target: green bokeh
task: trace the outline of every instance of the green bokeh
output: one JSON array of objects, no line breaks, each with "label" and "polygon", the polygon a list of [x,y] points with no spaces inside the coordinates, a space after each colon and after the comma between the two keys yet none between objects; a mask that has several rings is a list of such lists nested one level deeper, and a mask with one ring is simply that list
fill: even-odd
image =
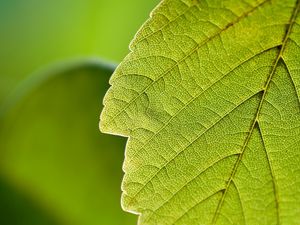
[{"label": "green bokeh", "polygon": [[[125,139],[101,134],[98,129],[99,114],[101,110],[101,101],[108,87],[108,82],[112,69],[99,63],[91,62],[78,66],[72,66],[64,71],[58,72],[54,70],[33,79],[34,83],[39,85],[32,85],[27,94],[3,115],[1,119],[0,136],[0,166],[1,176],[19,189],[21,193],[29,198],[43,210],[61,224],[78,225],[100,225],[112,224],[117,225],[136,224],[136,218],[122,211],[120,205],[120,186],[122,175],[122,164]],[[28,225],[42,216],[38,214],[27,219]]]},{"label": "green bokeh", "polygon": [[137,30],[148,17],[151,10],[159,0],[142,1],[134,0],[125,1],[113,0],[108,1],[100,0],[53,0],[49,1],[41,0],[0,0],[0,28],[1,32],[0,39],[0,103],[4,96],[13,89],[18,82],[22,79],[38,69],[43,68],[54,62],[71,58],[80,58],[88,56],[100,57],[115,61],[119,61],[128,53],[128,44],[133,37]]},{"label": "green bokeh", "polygon": [[22,193],[14,187],[9,184],[2,176],[0,179],[0,196],[1,202],[0,206],[1,224],[22,225],[59,225],[59,224],[50,213],[48,214],[36,204],[27,196]]}]

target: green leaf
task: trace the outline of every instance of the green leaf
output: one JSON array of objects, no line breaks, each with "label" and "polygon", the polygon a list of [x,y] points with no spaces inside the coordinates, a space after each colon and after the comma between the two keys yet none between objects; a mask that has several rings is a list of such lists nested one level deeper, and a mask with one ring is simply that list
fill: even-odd
[{"label": "green leaf", "polygon": [[[21,196],[26,196],[29,202],[19,203],[0,189],[0,209],[4,208],[16,217],[6,221],[7,216],[1,214],[7,211],[1,210],[0,223],[13,225],[26,224],[48,224],[38,219],[43,212],[63,225],[86,225],[105,224],[128,225],[134,223],[135,217],[122,211],[119,199],[121,194],[120,187],[122,173],[121,168],[124,152],[124,139],[110,136],[99,133],[97,124],[99,120],[98,115],[101,109],[99,105],[108,87],[108,80],[114,69],[113,65],[107,65],[97,61],[89,61],[85,62],[77,62],[53,68],[30,79],[18,88],[17,92],[9,99],[0,116],[0,175],[8,184],[19,191]],[[30,202],[39,207],[36,214],[29,212]],[[19,224],[13,219],[24,218]],[[2,194],[7,196],[8,200],[1,198]],[[6,205],[9,200],[11,205]]]},{"label": "green leaf", "polygon": [[141,29],[130,46],[132,51],[124,60],[115,72],[110,81],[111,87],[106,95],[100,124],[102,131],[129,137],[124,166],[125,175],[122,187],[123,191],[122,204],[125,210],[139,214],[139,225],[197,225],[233,224],[240,225],[298,225],[300,220],[300,56],[300,0],[211,0],[164,0],[154,11],[151,17]]}]

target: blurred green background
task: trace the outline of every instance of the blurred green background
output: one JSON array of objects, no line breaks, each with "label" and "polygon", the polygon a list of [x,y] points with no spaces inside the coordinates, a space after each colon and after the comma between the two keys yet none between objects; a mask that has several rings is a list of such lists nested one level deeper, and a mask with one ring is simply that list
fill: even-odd
[{"label": "blurred green background", "polygon": [[0,0],[0,163],[0,225],[123,225],[136,224],[136,216],[123,212],[120,206],[120,185],[122,177],[122,164],[126,139],[102,134],[98,130],[99,117],[102,106],[102,99],[108,87],[108,80],[116,66],[128,52],[129,43],[140,26],[148,18],[151,11],[159,0],[142,1],[134,0],[123,1],[85,0]]}]

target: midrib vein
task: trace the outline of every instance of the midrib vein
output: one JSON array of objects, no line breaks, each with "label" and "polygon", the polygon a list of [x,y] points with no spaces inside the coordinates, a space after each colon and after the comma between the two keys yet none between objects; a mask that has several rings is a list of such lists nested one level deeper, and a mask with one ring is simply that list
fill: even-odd
[{"label": "midrib vein", "polygon": [[258,4],[248,11],[244,13],[233,21],[227,24],[221,29],[216,32],[211,36],[206,38],[206,39],[199,43],[193,48],[184,56],[180,59],[172,66],[164,72],[149,84],[135,97],[127,103],[127,105],[120,110],[116,115],[112,116],[106,124],[103,124],[107,129],[112,122],[119,116],[134,102],[154,84],[167,74],[171,72],[174,69],[181,63],[185,61],[186,59],[203,46],[210,42],[212,40],[217,37],[222,33],[224,32],[238,23],[243,19],[247,17],[251,14],[256,10],[261,7],[268,2],[272,1],[270,0],[264,0],[264,1]]},{"label": "midrib vein", "polygon": [[[297,0],[292,14],[290,18],[290,20],[278,54],[274,62],[272,69],[264,87],[262,91],[263,93],[253,121],[250,129],[238,158],[234,166],[231,174],[228,180],[225,188],[216,210],[214,216],[212,220],[212,225],[215,225],[216,223],[222,207],[226,196],[228,192],[230,184],[231,184],[243,157],[245,150],[248,145],[256,125],[256,123],[257,125],[259,120],[259,116],[261,112],[263,104],[265,100],[270,84],[275,73],[280,60],[284,59],[282,57],[288,40],[300,9],[300,0]],[[279,207],[278,203],[278,199],[275,199],[276,203],[277,217],[277,224],[279,225],[280,223]],[[276,193],[276,197],[274,198],[278,198],[278,194]]]}]

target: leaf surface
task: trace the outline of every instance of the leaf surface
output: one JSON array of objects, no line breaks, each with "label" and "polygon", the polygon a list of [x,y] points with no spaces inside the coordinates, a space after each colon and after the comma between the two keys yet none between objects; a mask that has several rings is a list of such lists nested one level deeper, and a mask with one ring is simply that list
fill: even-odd
[{"label": "leaf surface", "polygon": [[153,12],[150,19],[143,26],[130,46],[131,52],[120,65],[110,80],[111,87],[106,95],[100,125],[102,131],[129,137],[124,165],[125,174],[122,187],[123,192],[122,203],[124,210],[140,214],[139,225],[166,225],[170,224],[183,225],[228,225],[232,224],[245,225],[298,225],[300,220],[300,69],[300,0],[225,0],[164,0]]}]

